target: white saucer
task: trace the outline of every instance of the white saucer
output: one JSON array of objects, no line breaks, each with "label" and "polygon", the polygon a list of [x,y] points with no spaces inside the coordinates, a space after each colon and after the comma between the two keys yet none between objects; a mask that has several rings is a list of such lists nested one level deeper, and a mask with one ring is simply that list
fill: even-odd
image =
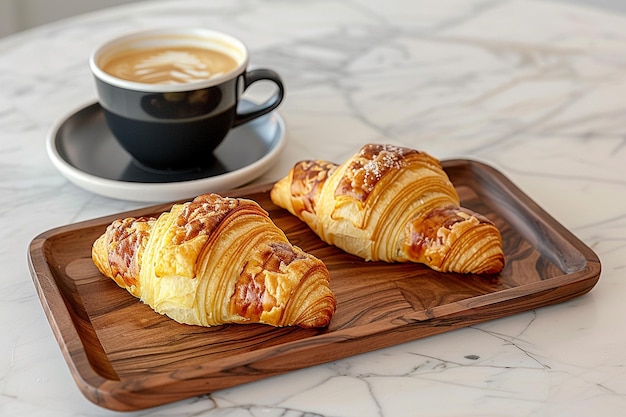
[{"label": "white saucer", "polygon": [[[279,155],[285,144],[285,128],[283,120],[276,111],[232,130],[222,143],[214,152],[213,165],[199,171],[181,173],[175,172],[148,171],[135,164],[130,156],[117,142],[108,128],[99,103],[90,103],[62,118],[51,128],[46,143],[48,155],[55,166],[65,177],[80,187],[100,195],[125,200],[144,202],[160,202],[182,200],[207,192],[231,189],[247,183],[260,176],[270,168]],[[250,106],[249,102],[241,101],[241,107]]]}]

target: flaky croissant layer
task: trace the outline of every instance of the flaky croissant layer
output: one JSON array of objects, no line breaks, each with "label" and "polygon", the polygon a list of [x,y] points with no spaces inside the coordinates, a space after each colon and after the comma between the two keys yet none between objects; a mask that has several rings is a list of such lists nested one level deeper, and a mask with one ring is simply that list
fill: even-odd
[{"label": "flaky croissant layer", "polygon": [[114,221],[94,243],[92,250],[92,260],[101,272],[157,311],[181,323],[208,326],[230,323],[261,323],[277,326],[323,327],[328,325],[335,310],[336,301],[330,289],[328,271],[323,262],[290,243],[285,235],[270,219],[267,212],[251,200],[227,198],[214,194],[206,194],[184,204],[177,204],[157,218],[127,218]]},{"label": "flaky croissant layer", "polygon": [[423,152],[398,146],[369,144],[340,166],[328,161],[311,160],[298,162],[286,176],[275,184],[271,191],[271,199],[277,205],[288,210],[303,221],[326,242],[367,260],[378,260],[390,262],[416,262],[425,264],[437,271],[467,273],[498,273],[505,267],[500,231],[485,217],[460,206],[459,196],[437,159]]}]

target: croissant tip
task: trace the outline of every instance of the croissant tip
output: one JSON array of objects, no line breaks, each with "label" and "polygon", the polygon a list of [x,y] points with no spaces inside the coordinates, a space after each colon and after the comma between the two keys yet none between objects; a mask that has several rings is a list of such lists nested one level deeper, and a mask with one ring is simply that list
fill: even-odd
[{"label": "croissant tip", "polygon": [[306,314],[301,315],[297,321],[297,326],[304,328],[324,328],[329,326],[336,310],[336,298],[332,295],[327,295],[318,301],[318,308],[304,312]]},{"label": "croissant tip", "polygon": [[323,316],[313,317],[312,319],[308,320],[298,323],[298,326],[304,328],[325,328],[329,326],[331,322],[332,315]]}]

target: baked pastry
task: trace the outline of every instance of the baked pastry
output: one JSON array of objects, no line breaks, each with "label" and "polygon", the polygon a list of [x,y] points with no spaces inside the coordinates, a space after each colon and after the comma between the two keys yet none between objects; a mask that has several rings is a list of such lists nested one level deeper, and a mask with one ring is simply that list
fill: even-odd
[{"label": "baked pastry", "polygon": [[158,217],[127,218],[114,221],[93,244],[92,253],[93,262],[102,273],[155,310],[181,323],[205,326],[211,326],[229,323],[261,323],[277,326],[323,327],[328,325],[335,310],[336,301],[329,287],[329,272],[322,261],[290,244],[286,236],[270,219],[267,212],[254,201],[222,197],[216,194],[200,195],[192,201],[176,205]]},{"label": "baked pastry", "polygon": [[341,165],[325,161],[313,160],[298,162],[285,177],[277,182],[270,191],[272,201],[301,219],[324,241],[367,260],[393,262],[419,262],[441,272],[476,273],[499,273],[504,267],[504,258],[500,232],[492,222],[483,216],[460,206],[459,196],[437,159],[423,152],[398,146],[370,144],[361,148],[359,152]]}]

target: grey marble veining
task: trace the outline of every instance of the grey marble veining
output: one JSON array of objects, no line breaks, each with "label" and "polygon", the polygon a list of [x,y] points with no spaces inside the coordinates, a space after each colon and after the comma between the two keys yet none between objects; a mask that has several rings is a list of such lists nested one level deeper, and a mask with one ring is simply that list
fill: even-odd
[{"label": "grey marble veining", "polygon": [[458,157],[482,160],[501,170],[551,215],[596,251],[604,265],[601,280],[591,293],[568,302],[221,391],[212,394],[128,415],[139,416],[473,416],[527,416],[620,415],[626,407],[626,334],[623,330],[626,256],[626,17],[544,1],[410,1],[406,0],[226,1],[180,1],[143,2],[65,20],[0,39],[0,222],[2,278],[0,284],[0,416],[101,416],[118,415],[87,402],[74,384],[39,302],[27,268],[26,251],[31,238],[50,228],[136,208],[143,204],[103,197],[73,185],[54,168],[45,152],[45,135],[53,123],[96,96],[86,59],[101,42],[126,31],[161,26],[206,26],[232,33],[246,41],[251,51],[252,65],[274,68],[284,77],[288,95],[279,110],[286,123],[288,142],[278,163],[255,182],[266,182],[281,177],[297,159],[314,158],[343,161],[365,142],[389,142],[423,149],[442,159]]}]

